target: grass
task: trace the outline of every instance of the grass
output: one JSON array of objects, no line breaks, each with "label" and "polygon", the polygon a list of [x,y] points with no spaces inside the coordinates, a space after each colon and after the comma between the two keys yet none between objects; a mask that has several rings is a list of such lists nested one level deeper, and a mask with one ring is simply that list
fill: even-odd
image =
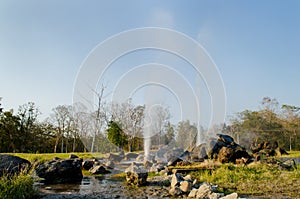
[{"label": "grass", "polygon": [[33,187],[33,183],[34,181],[32,177],[28,173],[24,172],[20,173],[22,174],[12,176],[6,175],[0,177],[0,198],[3,199],[22,199],[26,198],[27,199],[34,198],[38,198],[38,194],[36,190]]},{"label": "grass", "polygon": [[300,151],[288,151],[288,154],[290,155],[284,155],[281,157],[295,158],[300,158]]},{"label": "grass", "polygon": [[291,171],[279,170],[278,168],[268,165],[264,164],[260,164],[251,166],[236,166],[232,164],[225,164],[220,167],[212,171],[191,172],[192,178],[196,178],[201,182],[208,182],[219,185],[219,191],[227,193],[232,192],[236,192],[240,194],[269,197],[270,196],[286,196],[294,198],[299,197],[300,189],[300,166],[297,170]]},{"label": "grass", "polygon": [[76,155],[80,158],[87,159],[91,159],[96,157],[99,158],[105,157],[105,154],[97,153],[47,153],[41,154],[23,153],[5,153],[8,154],[20,157],[26,159],[32,163],[36,162],[40,162],[40,163],[53,159],[54,157],[63,158],[61,159],[70,158],[68,157],[72,154]]}]

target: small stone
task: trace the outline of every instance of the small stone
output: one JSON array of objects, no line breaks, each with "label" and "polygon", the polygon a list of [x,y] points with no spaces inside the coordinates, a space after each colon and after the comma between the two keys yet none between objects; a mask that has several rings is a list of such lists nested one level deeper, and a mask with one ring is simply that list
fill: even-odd
[{"label": "small stone", "polygon": [[192,187],[192,184],[191,183],[187,181],[184,181],[180,183],[180,188],[183,192],[187,193],[188,191],[189,193]]},{"label": "small stone", "polygon": [[203,183],[199,188],[197,192],[197,198],[204,198],[209,196],[212,192],[211,186],[207,183]]},{"label": "small stone", "polygon": [[238,199],[238,194],[237,193],[233,193],[231,194],[230,194],[220,198],[221,199]]},{"label": "small stone", "polygon": [[96,166],[90,169],[89,171],[93,174],[106,174],[111,172],[109,171],[104,167],[99,165],[97,166]]},{"label": "small stone", "polygon": [[224,194],[222,193],[212,193],[209,195],[209,199],[218,199],[224,196]]},{"label": "small stone", "polygon": [[172,175],[171,186],[172,188],[178,185],[179,185],[180,182],[183,181],[183,176],[182,178],[181,174],[177,173]]},{"label": "small stone", "polygon": [[71,154],[69,158],[72,159],[80,158],[76,155],[72,154]]},{"label": "small stone", "polygon": [[192,182],[191,174],[190,176],[189,174],[184,177],[182,178],[186,181],[191,181]]},{"label": "small stone", "polygon": [[198,190],[199,189],[192,189],[189,194],[188,197],[191,198],[195,198],[197,194]]},{"label": "small stone", "polygon": [[182,192],[180,188],[178,187],[172,187],[169,191],[169,193],[173,196],[178,196],[182,194]]},{"label": "small stone", "polygon": [[111,169],[112,169],[116,166],[115,165],[112,161],[107,161],[109,162],[106,162],[105,166]]}]

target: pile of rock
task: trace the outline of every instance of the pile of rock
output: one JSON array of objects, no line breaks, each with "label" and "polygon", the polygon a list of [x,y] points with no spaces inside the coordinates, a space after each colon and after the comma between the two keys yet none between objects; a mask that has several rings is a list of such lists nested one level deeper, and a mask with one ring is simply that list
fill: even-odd
[{"label": "pile of rock", "polygon": [[111,173],[110,169],[113,169],[115,165],[114,164],[113,162],[109,160],[105,162],[105,160],[94,158],[96,159],[88,159],[82,162],[82,169],[85,170],[89,171],[90,173],[95,175],[98,174],[106,174]]},{"label": "pile of rock", "polygon": [[231,136],[222,134],[217,134],[218,138],[217,140],[213,139],[212,138],[208,144],[202,144],[192,149],[191,154],[191,158],[194,159],[202,160],[208,158],[217,160],[222,163],[227,163],[231,162],[234,163],[241,162],[241,161],[246,163],[251,157],[247,152],[245,148],[234,142],[234,140]]},{"label": "pile of rock", "polygon": [[255,158],[258,160],[259,160],[262,155],[269,156],[282,156],[280,155],[288,154],[284,149],[280,148],[277,141],[276,141],[272,143],[265,141],[263,142],[259,143],[261,144],[253,145],[252,144],[251,149]]},{"label": "pile of rock", "polygon": [[183,196],[191,198],[198,198],[221,199],[235,199],[239,198],[237,193],[233,193],[225,196],[223,193],[217,193],[217,186],[213,186],[206,182],[199,184],[196,179],[194,180],[193,181],[190,175],[183,177],[180,173],[172,174],[171,185],[169,192],[172,196],[176,197]]}]

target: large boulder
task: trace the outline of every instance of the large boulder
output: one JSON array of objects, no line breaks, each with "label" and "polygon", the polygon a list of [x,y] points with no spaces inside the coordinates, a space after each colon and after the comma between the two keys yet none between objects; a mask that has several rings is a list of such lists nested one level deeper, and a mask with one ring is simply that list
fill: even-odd
[{"label": "large boulder", "polygon": [[39,165],[35,170],[36,171],[36,175],[40,177],[45,179],[45,183],[53,184],[66,183],[80,183],[83,177],[81,169],[82,161],[82,159],[78,158],[74,158],[76,159],[61,159],[48,161],[44,163]]},{"label": "large boulder", "polygon": [[208,158],[207,145],[206,143],[203,143],[195,147],[191,150],[191,155],[190,155],[192,160],[194,161],[198,161],[201,160],[206,159]]},{"label": "large boulder", "polygon": [[21,170],[26,168],[30,166],[31,165],[29,161],[25,159],[15,156],[12,155],[0,154],[0,176],[2,176],[4,174],[12,175],[16,173],[19,173]]}]

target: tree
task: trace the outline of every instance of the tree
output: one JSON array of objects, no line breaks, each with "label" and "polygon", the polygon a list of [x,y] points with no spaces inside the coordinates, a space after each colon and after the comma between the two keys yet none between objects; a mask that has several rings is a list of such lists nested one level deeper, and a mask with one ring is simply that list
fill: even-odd
[{"label": "tree", "polygon": [[122,129],[127,136],[128,150],[130,151],[134,150],[133,145],[137,146],[141,146],[142,138],[142,136],[143,122],[145,106],[139,106],[141,105],[135,106],[133,105],[131,99],[121,104],[115,103],[114,102],[111,106],[111,118],[116,122],[121,125]]},{"label": "tree", "polygon": [[197,128],[195,124],[190,124],[190,121],[188,120],[184,121],[182,121],[178,123],[177,127],[177,131],[176,142],[178,146],[184,149],[186,149],[190,147],[195,145],[197,133]]},{"label": "tree", "polygon": [[20,120],[20,130],[21,136],[23,141],[20,147],[22,153],[23,152],[30,150],[29,146],[32,146],[32,141],[34,144],[35,138],[36,135],[35,135],[33,130],[37,122],[37,116],[41,114],[39,110],[33,102],[28,102],[28,103],[21,106],[19,106],[18,113],[17,117],[18,116]]},{"label": "tree", "polygon": [[292,141],[294,137],[294,145],[296,145],[297,141],[297,128],[298,130],[300,125],[299,120],[300,108],[298,107],[284,104],[281,108],[282,108],[284,122],[283,124],[288,137],[289,137],[289,148],[291,152],[292,150]]},{"label": "tree", "polygon": [[[54,112],[51,114],[50,121],[54,125],[55,129],[55,133],[56,137],[54,148],[54,153],[58,152],[57,151],[57,147],[60,139],[61,141],[61,150],[62,154],[64,152],[64,148],[66,149],[65,152],[67,152],[67,147],[64,147],[64,136],[68,136],[71,130],[71,128],[73,120],[71,112],[72,107],[70,106],[64,105],[60,105],[51,110]],[[67,143],[67,138],[66,140],[66,145]]]},{"label": "tree", "polygon": [[117,123],[113,121],[110,121],[108,126],[107,133],[108,136],[108,140],[119,148],[124,149],[126,149],[127,144],[128,144],[127,140],[127,136],[120,127],[121,126]]}]

